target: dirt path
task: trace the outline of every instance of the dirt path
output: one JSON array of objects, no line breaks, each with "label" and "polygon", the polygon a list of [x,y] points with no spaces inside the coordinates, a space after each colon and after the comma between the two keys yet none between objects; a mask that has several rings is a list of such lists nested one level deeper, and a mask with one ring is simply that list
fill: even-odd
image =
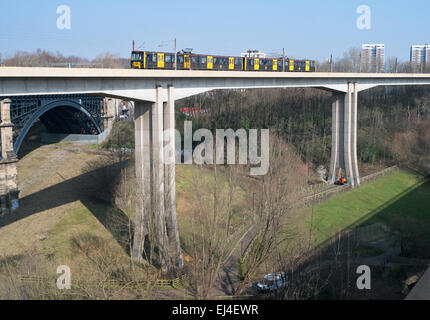
[{"label": "dirt path", "polygon": [[225,295],[230,296],[235,294],[235,291],[239,284],[239,260],[241,256],[245,253],[255,236],[256,235],[256,231],[255,227],[252,227],[246,231],[238,243],[234,248],[224,264],[222,266],[215,286],[211,292],[211,296],[220,296]]}]

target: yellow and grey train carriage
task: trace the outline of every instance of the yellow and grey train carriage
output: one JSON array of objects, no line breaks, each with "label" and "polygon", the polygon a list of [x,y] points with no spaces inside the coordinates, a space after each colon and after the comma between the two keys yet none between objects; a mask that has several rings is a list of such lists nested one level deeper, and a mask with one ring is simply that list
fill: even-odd
[{"label": "yellow and grey train carriage", "polygon": [[[296,60],[285,58],[283,63],[283,57],[277,59],[269,58],[234,57],[226,56],[221,56],[186,53],[178,53],[176,56],[176,70],[199,70],[232,71],[244,71],[291,72],[316,72],[316,62],[312,60]],[[131,68],[140,69],[162,69],[171,70],[175,69],[175,53],[142,51],[133,51],[131,57]]]}]

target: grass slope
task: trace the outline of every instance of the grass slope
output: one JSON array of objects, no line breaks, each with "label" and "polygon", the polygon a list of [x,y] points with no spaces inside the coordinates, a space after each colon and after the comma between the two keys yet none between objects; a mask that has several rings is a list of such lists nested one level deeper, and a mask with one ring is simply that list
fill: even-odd
[{"label": "grass slope", "polygon": [[370,225],[376,223],[383,223],[389,226],[393,223],[393,218],[401,216],[417,220],[418,223],[430,225],[430,203],[429,199],[430,191],[430,182],[422,180],[422,177],[413,173],[405,171],[397,171],[369,183],[363,184],[360,188],[343,194],[337,195],[311,208],[304,209],[304,215],[307,219],[308,228],[311,224],[312,211],[313,209],[313,218],[312,223],[318,234],[317,243],[320,244],[326,240],[335,233],[342,230],[359,226]]}]

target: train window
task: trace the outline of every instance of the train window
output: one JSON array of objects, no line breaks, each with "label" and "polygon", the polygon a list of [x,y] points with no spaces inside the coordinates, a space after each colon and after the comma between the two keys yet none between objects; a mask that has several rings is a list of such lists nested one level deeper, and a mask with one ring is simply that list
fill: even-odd
[{"label": "train window", "polygon": [[153,54],[152,57],[152,61],[155,62],[157,61],[157,58],[155,54]]},{"label": "train window", "polygon": [[218,58],[214,57],[214,64],[218,64]]},{"label": "train window", "polygon": [[235,58],[235,62],[234,63],[238,65],[241,63],[241,59],[239,58]]},{"label": "train window", "polygon": [[197,62],[197,58],[195,56],[192,56],[191,60],[192,58],[192,63],[196,63]]},{"label": "train window", "polygon": [[207,62],[207,58],[206,57],[202,57],[201,59],[201,63],[206,64]]},{"label": "train window", "polygon": [[183,64],[184,60],[183,56],[178,56],[178,60],[181,64],[182,62]]},{"label": "train window", "polygon": [[172,58],[171,60],[172,57],[170,55],[166,55],[165,58],[165,62],[168,63],[172,62]]}]

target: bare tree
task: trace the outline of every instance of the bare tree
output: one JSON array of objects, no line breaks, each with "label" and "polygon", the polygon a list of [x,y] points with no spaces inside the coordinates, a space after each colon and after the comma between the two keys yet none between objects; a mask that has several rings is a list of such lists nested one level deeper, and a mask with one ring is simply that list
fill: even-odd
[{"label": "bare tree", "polygon": [[334,65],[335,71],[338,72],[360,72],[361,68],[361,50],[358,48],[352,48],[348,50],[350,51],[344,53],[342,58],[337,60]]},{"label": "bare tree", "polygon": [[274,253],[278,258],[278,265],[273,267],[280,268],[284,266],[281,265],[282,256],[281,252],[283,243],[288,239],[290,235],[281,231],[283,224],[289,213],[293,211],[293,206],[298,197],[298,192],[307,181],[307,168],[301,161],[298,155],[291,146],[288,146],[280,137],[272,136],[270,142],[270,167],[269,171],[258,185],[258,189],[256,205],[256,217],[252,231],[253,237],[252,241],[247,250],[243,251],[242,262],[243,266],[242,278],[236,290],[236,294],[240,295],[243,291],[248,283],[254,278],[260,266],[268,260]]}]

